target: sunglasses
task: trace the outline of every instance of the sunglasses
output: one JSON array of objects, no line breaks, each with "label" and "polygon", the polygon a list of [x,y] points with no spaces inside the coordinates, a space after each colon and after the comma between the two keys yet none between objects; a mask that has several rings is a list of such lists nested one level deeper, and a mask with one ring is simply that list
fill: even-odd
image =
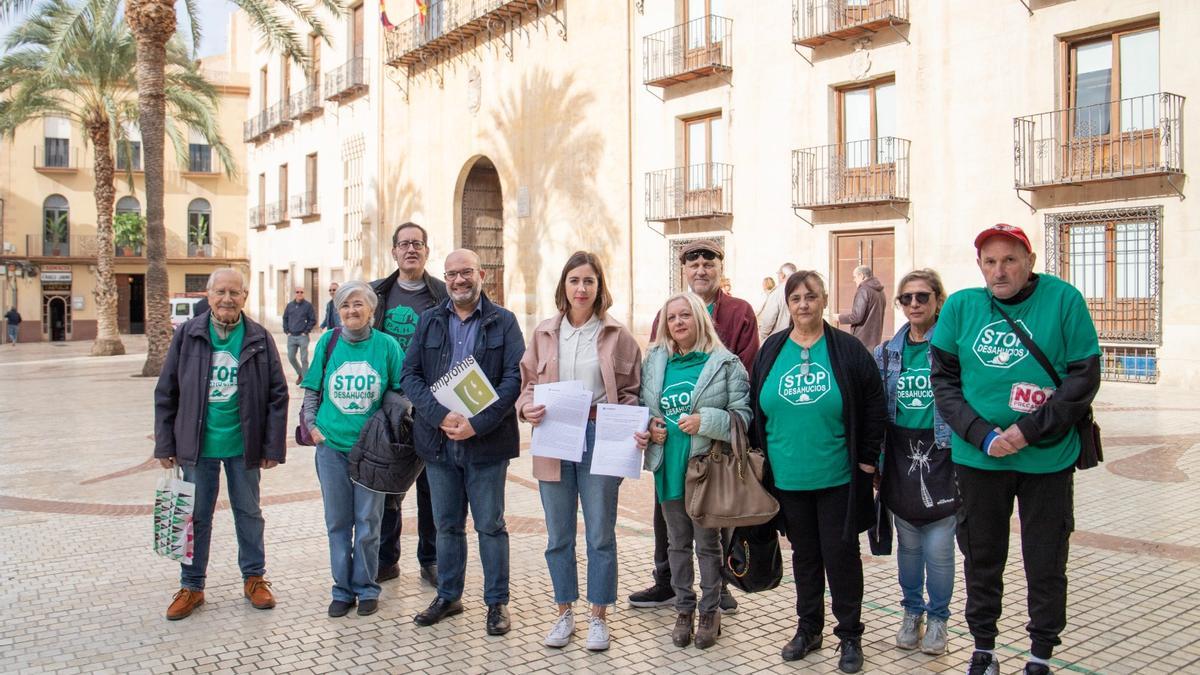
[{"label": "sunglasses", "polygon": [[685,254],[684,259],[685,262],[692,262],[700,258],[702,258],[707,261],[712,261],[718,257],[715,252],[707,250],[697,250]]},{"label": "sunglasses", "polygon": [[906,293],[900,294],[897,298],[901,305],[910,305],[915,298],[918,304],[924,305],[929,303],[932,295],[930,292],[915,292],[913,293]]}]

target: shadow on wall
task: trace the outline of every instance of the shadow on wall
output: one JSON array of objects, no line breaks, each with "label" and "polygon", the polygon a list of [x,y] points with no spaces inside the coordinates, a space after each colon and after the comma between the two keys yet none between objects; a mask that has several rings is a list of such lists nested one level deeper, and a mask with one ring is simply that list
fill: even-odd
[{"label": "shadow on wall", "polygon": [[[516,245],[505,259],[516,263],[506,282],[510,307],[519,292],[525,295],[525,315],[546,315],[552,308],[537,306],[537,296],[549,296],[553,289],[539,287],[539,273],[547,266],[556,282],[560,266],[571,252],[582,249],[598,253],[607,264],[609,277],[615,272],[614,245],[619,243],[619,229],[605,201],[609,196],[599,182],[598,168],[604,153],[605,139],[599,130],[590,126],[585,112],[595,104],[595,95],[575,85],[574,77],[567,75],[559,79],[540,67],[524,75],[519,86],[503,95],[491,113],[493,125],[480,132],[482,146],[496,149],[490,155],[501,177],[515,182],[504,185],[506,202],[514,205],[519,187],[528,188],[530,208],[528,217],[519,217],[514,209],[505,210],[505,245]],[[562,260],[542,260],[542,242],[549,241],[562,251]],[[519,274],[521,288],[510,283]]]},{"label": "shadow on wall", "polygon": [[[387,194],[383,201],[388,205],[379,229],[379,246],[388,248],[380,254],[380,261],[377,271],[380,277],[386,276],[395,270],[395,263],[391,256],[391,239],[394,229],[402,223],[413,220],[413,214],[423,213],[423,196],[411,179],[407,178],[401,181],[400,176],[404,175],[404,153],[400,152],[397,159],[386,162],[386,174],[383,178],[383,189]],[[433,224],[428,222],[417,222],[428,229],[432,229]],[[369,186],[373,194],[382,194],[378,191],[374,191],[376,186]]]}]

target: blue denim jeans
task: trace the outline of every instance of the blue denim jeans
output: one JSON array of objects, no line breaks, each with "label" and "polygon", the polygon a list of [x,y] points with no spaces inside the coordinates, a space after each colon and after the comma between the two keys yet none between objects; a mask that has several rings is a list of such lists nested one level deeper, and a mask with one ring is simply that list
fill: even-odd
[{"label": "blue denim jeans", "polygon": [[425,470],[430,486],[434,519],[437,531],[436,547],[438,570],[437,596],[449,602],[459,599],[463,595],[466,561],[466,538],[465,527],[468,504],[478,537],[479,552],[484,576],[484,597],[487,604],[507,604],[509,600],[509,540],[504,519],[505,490],[508,460],[474,465],[464,458],[460,447],[451,451],[448,460],[427,462]]},{"label": "blue denim jeans", "polygon": [[591,474],[590,469],[594,449],[595,422],[588,422],[586,435],[587,445],[580,462],[560,461],[561,475],[558,482],[539,481],[539,490],[545,516],[548,540],[545,556],[554,588],[555,602],[559,604],[571,604],[579,598],[576,553],[577,511],[582,504],[587,546],[587,597],[592,606],[604,606],[616,603],[617,581],[617,556],[615,530],[619,489],[623,478]]},{"label": "blue denim jeans", "polygon": [[378,598],[381,589],[376,580],[378,569],[378,551],[385,494],[372,491],[351,481],[348,472],[348,455],[319,443],[316,448],[316,469],[321,488],[330,552],[330,563],[333,580],[332,595],[334,600],[348,602]]},{"label": "blue denim jeans", "polygon": [[[897,558],[899,582],[903,595],[901,603],[906,612],[917,614],[928,613],[929,617],[947,620],[950,614],[949,608],[955,581],[955,547],[956,516],[951,516],[917,527],[898,517],[894,518],[898,544]],[[928,603],[923,599],[927,589]]]},{"label": "blue denim jeans", "polygon": [[253,576],[263,576],[265,569],[264,522],[259,503],[261,469],[245,469],[243,456],[225,458],[200,458],[195,466],[182,466],[184,480],[195,484],[195,499],[193,515],[194,549],[192,565],[181,565],[181,587],[201,592],[205,587],[207,566],[209,555],[213,517],[219,492],[221,468],[224,467],[238,546],[238,560],[243,579]]},{"label": "blue denim jeans", "polygon": [[7,331],[8,341],[11,343],[16,343],[18,340],[18,335],[19,325],[9,324],[7,327]]}]

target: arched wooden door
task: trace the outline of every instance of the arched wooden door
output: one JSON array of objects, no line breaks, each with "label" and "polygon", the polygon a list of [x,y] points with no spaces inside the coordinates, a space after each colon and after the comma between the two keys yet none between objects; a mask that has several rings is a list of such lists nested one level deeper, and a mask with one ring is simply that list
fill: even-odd
[{"label": "arched wooden door", "polygon": [[475,251],[480,257],[481,267],[485,273],[484,290],[492,301],[503,306],[505,302],[503,285],[504,273],[503,227],[503,203],[501,187],[497,171],[490,160],[483,156],[473,165],[464,183],[461,198],[462,247]]}]

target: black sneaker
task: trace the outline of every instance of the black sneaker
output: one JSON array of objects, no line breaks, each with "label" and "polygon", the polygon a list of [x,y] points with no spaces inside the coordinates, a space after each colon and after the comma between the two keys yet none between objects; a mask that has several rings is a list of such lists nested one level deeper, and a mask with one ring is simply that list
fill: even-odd
[{"label": "black sneaker", "polygon": [[814,635],[809,634],[804,628],[798,627],[793,639],[786,644],[782,651],[782,658],[786,661],[794,661],[805,657],[808,653],[820,649],[822,645],[822,637],[820,634]]},{"label": "black sneaker", "polygon": [[650,587],[632,594],[627,598],[631,607],[648,608],[652,608],[665,606],[673,604],[675,597],[675,593],[672,587],[668,584],[665,585],[656,583]]},{"label": "black sneaker", "polygon": [[991,653],[979,651],[975,651],[972,655],[968,671],[968,675],[999,675],[999,671],[998,660]]},{"label": "black sneaker", "polygon": [[375,613],[378,608],[378,599],[364,599],[360,601],[359,600],[357,614],[360,616],[367,616]]},{"label": "black sneaker", "polygon": [[1027,662],[1024,668],[1024,675],[1050,675],[1052,672],[1048,665],[1041,663]]},{"label": "black sneaker", "polygon": [[837,649],[841,654],[838,666],[841,671],[847,673],[857,673],[862,669],[863,663],[863,657],[860,640],[856,638],[854,639],[842,639]]},{"label": "black sneaker", "polygon": [[738,601],[734,597],[727,587],[721,589],[719,600],[719,606],[723,614],[730,615],[736,614],[738,610]]},{"label": "black sneaker", "polygon": [[398,578],[400,574],[399,565],[396,563],[394,564],[379,568],[376,578],[376,583],[381,583],[390,580]]},{"label": "black sneaker", "polygon": [[355,606],[355,601],[347,601],[333,600],[328,607],[328,615],[335,618],[347,615],[350,609]]}]

